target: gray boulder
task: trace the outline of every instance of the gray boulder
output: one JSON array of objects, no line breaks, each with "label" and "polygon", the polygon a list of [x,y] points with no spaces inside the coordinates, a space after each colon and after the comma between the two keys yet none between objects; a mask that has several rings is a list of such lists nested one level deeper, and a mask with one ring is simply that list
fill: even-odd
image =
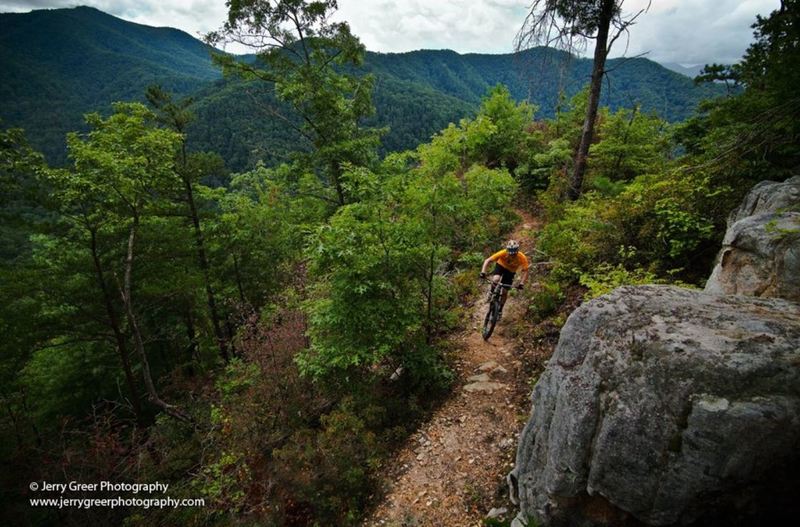
[{"label": "gray boulder", "polygon": [[731,212],[728,218],[728,229],[739,220],[752,216],[768,213],[779,213],[794,209],[796,212],[800,202],[800,176],[795,176],[783,182],[763,181],[754,186],[737,209]]},{"label": "gray boulder", "polygon": [[738,209],[732,212],[728,220],[728,226],[716,264],[705,288],[707,292],[719,294],[738,294],[763,297],[777,297],[800,301],[800,175],[781,183],[767,181],[760,183],[753,188]]},{"label": "gray boulder", "polygon": [[515,467],[509,476],[513,496],[521,507],[514,525],[524,525],[524,518],[534,517],[543,525],[581,526],[586,525],[714,525],[707,519],[736,518],[738,514],[764,513],[764,495],[779,501],[789,491],[796,507],[800,437],[800,305],[786,300],[717,295],[669,286],[623,287],[579,307],[567,320],[554,354],[532,393],[533,413],[520,438]]}]

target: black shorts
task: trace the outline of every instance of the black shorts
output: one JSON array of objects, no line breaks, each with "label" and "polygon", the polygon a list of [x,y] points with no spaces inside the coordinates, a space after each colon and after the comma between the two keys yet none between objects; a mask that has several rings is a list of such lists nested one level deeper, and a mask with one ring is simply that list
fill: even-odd
[{"label": "black shorts", "polygon": [[511,285],[514,279],[515,273],[507,269],[496,263],[494,268],[490,274],[491,275],[501,275],[501,284]]}]

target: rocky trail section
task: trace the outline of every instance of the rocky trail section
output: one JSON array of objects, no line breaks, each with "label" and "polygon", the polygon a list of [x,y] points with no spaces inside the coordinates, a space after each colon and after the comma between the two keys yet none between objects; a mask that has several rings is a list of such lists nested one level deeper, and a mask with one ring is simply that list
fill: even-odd
[{"label": "rocky trail section", "polygon": [[[522,424],[518,417],[526,412],[525,405],[530,388],[519,356],[520,343],[512,337],[510,328],[526,313],[521,297],[514,292],[510,295],[495,333],[488,342],[483,341],[480,330],[487,306],[483,291],[473,304],[471,319],[466,331],[458,337],[460,348],[455,368],[456,380],[450,396],[407,442],[399,452],[386,478],[385,498],[363,524],[367,526],[481,526],[486,515],[503,516],[508,505],[505,477],[512,465],[518,434]],[[529,215],[518,211],[524,219],[512,235],[521,240],[523,253],[532,247],[532,235],[539,227],[538,221]],[[532,273],[529,283],[536,279]]]}]

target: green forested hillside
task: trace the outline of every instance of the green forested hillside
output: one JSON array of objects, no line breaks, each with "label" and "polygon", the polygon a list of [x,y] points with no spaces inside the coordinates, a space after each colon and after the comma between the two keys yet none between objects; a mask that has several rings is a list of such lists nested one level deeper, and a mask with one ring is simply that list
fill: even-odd
[{"label": "green forested hillside", "polygon": [[[190,139],[196,149],[219,152],[232,170],[239,170],[254,166],[258,160],[270,165],[288,160],[290,153],[308,148],[303,139],[281,120],[270,113],[273,108],[285,109],[276,99],[272,88],[261,83],[231,79],[219,81],[198,91],[193,109],[198,119],[189,128]],[[405,80],[387,74],[377,75],[373,96],[376,112],[364,124],[387,128],[382,140],[382,153],[414,148],[450,123],[474,114],[479,103],[466,100],[437,91],[426,84]]]},{"label": "green forested hillside", "polygon": [[20,126],[27,130],[34,144],[46,153],[49,159],[63,161],[65,157],[64,133],[82,127],[84,113],[101,109],[107,110],[112,101],[142,98],[146,86],[156,83],[173,92],[185,94],[220,76],[209,60],[209,47],[182,31],[169,28],[154,28],[124,21],[89,7],[79,7],[72,9],[44,10],[23,14],[0,14],[0,63],[3,73],[3,81],[0,85],[0,117],[6,125]]},{"label": "green forested hillside", "polygon": [[[423,50],[398,54],[367,53],[363,70],[375,76],[375,115],[367,120],[366,124],[387,128],[382,140],[382,153],[410,149],[430,139],[431,135],[451,122],[474,115],[486,93],[497,84],[506,85],[515,101],[531,101],[537,108],[536,117],[553,118],[558,108],[582,89],[591,75],[591,61],[544,48],[538,48],[520,53],[502,55],[460,54],[447,50]],[[202,88],[196,95],[195,110],[199,118],[189,131],[196,147],[219,152],[234,171],[250,167],[259,159],[269,164],[286,160],[288,153],[298,149],[302,142],[284,123],[270,115],[269,108],[278,105],[270,88],[232,79]],[[715,85],[695,86],[691,79],[666,69],[651,61],[639,58],[610,60],[608,87],[602,94],[601,104],[614,109],[638,106],[646,113],[656,113],[672,122],[683,120],[691,116],[700,101],[720,94],[723,88]]]},{"label": "green forested hillside", "polygon": [[[508,87],[515,100],[527,100],[539,106],[539,116],[553,117],[562,89],[567,99],[578,92],[588,81],[591,74],[591,60],[576,58],[564,52],[545,48],[536,48],[518,53],[499,55],[473,54],[460,55],[448,50],[436,51],[426,50],[396,54],[367,53],[367,68],[379,75],[392,75],[431,87],[466,101],[477,103],[490,87],[500,83]],[[630,59],[611,59],[608,64],[608,83],[601,103],[614,109],[639,103],[646,112],[656,112],[670,122],[684,120],[690,116],[700,100],[721,93],[718,88],[711,86],[695,87],[691,80],[644,58]]]},{"label": "green forested hillside", "polygon": [[[0,15],[0,65],[6,74],[0,91],[3,101],[0,117],[6,125],[25,128],[33,145],[51,161],[60,164],[66,162],[65,132],[82,128],[82,114],[91,111],[108,112],[114,100],[142,100],[146,86],[156,84],[177,95],[194,95],[198,119],[189,131],[195,149],[218,151],[233,170],[242,170],[261,160],[269,164],[285,159],[288,152],[304,147],[299,138],[263,109],[275,104],[271,90],[260,86],[255,100],[241,80],[222,81],[211,61],[209,47],[182,31],[168,28],[153,28],[124,21],[92,8],[75,8]],[[374,99],[376,112],[367,124],[389,128],[383,139],[382,152],[398,151],[415,147],[447,124],[475,114],[482,96],[498,82],[507,86],[516,101],[528,100],[539,107],[537,117],[553,117],[562,90],[566,99],[577,93],[588,80],[592,61],[541,48],[520,53],[500,55],[460,54],[447,50],[423,50],[404,53],[366,53],[364,71],[376,75]],[[687,78],[645,59],[611,61],[608,88],[604,92],[602,103],[614,109],[640,104],[644,112],[657,112],[670,122],[688,118],[700,100],[722,92],[719,86],[696,87]]]}]

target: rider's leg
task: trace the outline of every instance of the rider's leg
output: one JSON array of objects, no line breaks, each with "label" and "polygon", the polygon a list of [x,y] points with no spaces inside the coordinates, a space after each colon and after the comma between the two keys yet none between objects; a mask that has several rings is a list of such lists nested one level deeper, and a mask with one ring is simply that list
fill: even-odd
[{"label": "rider's leg", "polygon": [[493,293],[496,286],[497,288],[497,284],[501,281],[501,275],[497,274],[495,274],[491,276],[492,286],[491,285],[491,290]]},{"label": "rider's leg", "polygon": [[[501,293],[500,305],[500,309],[501,313],[506,302],[508,294],[509,289],[504,287]],[[505,272],[503,278],[502,283],[506,284],[510,286],[513,282],[514,277],[514,273]]]}]

